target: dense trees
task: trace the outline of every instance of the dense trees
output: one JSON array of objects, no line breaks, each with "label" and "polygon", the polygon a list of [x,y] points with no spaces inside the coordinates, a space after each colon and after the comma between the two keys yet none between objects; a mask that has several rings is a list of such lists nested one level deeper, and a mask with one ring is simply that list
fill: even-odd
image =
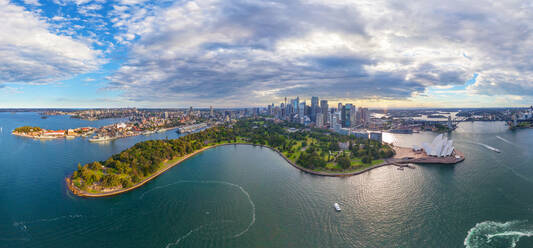
[{"label": "dense trees", "polygon": [[14,131],[19,133],[23,133],[38,132],[42,130],[40,127],[24,126],[23,127],[19,127],[14,129]]},{"label": "dense trees", "polygon": [[[141,142],[101,162],[97,161],[83,165],[78,165],[78,169],[72,174],[72,179],[79,186],[86,189],[90,186],[111,187],[130,187],[159,170],[165,161],[184,156],[204,147],[215,144],[239,142],[266,145],[278,150],[301,166],[312,169],[324,169],[328,163],[337,163],[340,168],[347,169],[352,166],[352,159],[360,158],[365,163],[369,163],[374,159],[390,157],[393,153],[391,148],[378,142],[342,135],[325,130],[310,130],[301,125],[292,123],[276,123],[262,119],[255,119],[251,120],[241,120],[234,124],[230,125],[213,127],[200,132],[194,133],[173,140],[153,140]],[[348,153],[341,152],[340,142],[349,142]],[[289,127],[297,128],[290,131]]]}]

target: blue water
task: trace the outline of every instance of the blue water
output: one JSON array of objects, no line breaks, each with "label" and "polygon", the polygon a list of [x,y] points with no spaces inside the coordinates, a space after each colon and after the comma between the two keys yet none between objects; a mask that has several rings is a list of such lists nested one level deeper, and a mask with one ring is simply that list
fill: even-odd
[{"label": "blue water", "polygon": [[[51,129],[106,125],[120,120],[84,121],[57,115],[43,120],[37,113],[0,113],[0,243],[0,247],[478,247],[533,247],[533,160],[532,156],[533,130],[508,131],[504,124],[499,122],[485,122],[463,123],[451,136],[457,148],[465,154],[467,160],[454,166],[426,165],[401,171],[393,167],[383,167],[361,175],[347,178],[333,178],[308,175],[293,168],[269,149],[243,145],[218,147],[205,152],[175,167],[141,188],[122,195],[100,199],[79,198],[68,193],[63,180],[80,163],[102,160],[143,140],[150,139],[177,138],[178,134],[172,131],[117,140],[104,144],[91,143],[84,139],[40,141],[11,135],[10,131],[19,126],[35,125]],[[425,132],[417,134],[385,134],[384,139],[397,145],[407,146],[429,141],[437,134]],[[333,202],[339,202],[343,210],[339,213],[333,210]],[[497,148],[501,153],[492,152],[481,144]]]}]

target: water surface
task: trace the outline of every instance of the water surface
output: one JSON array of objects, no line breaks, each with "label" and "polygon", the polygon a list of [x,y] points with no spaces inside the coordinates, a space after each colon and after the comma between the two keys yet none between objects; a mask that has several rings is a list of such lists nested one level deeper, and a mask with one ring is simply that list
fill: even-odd
[{"label": "water surface", "polygon": [[[358,176],[339,178],[313,176],[293,168],[274,152],[268,149],[244,145],[231,145],[211,149],[175,167],[139,189],[118,196],[101,199],[88,199],[72,196],[66,189],[63,178],[74,170],[78,163],[102,160],[142,140],[158,138],[177,138],[175,131],[116,140],[106,144],[93,144],[84,139],[39,141],[11,135],[11,130],[21,125],[36,125],[51,129],[104,125],[121,120],[110,120],[91,122],[58,116],[42,119],[35,113],[0,113],[0,247],[466,247],[532,247],[533,218],[533,159],[531,153],[533,130],[508,131],[502,122],[464,122],[450,136],[466,157],[465,161],[454,166],[442,165],[427,165],[401,171],[393,167],[383,167]],[[397,145],[406,146],[431,141],[436,133],[424,132],[417,134],[385,134],[384,139]],[[333,210],[333,202],[339,202],[343,210],[339,214]],[[500,149],[501,153],[490,152],[482,143]]]}]

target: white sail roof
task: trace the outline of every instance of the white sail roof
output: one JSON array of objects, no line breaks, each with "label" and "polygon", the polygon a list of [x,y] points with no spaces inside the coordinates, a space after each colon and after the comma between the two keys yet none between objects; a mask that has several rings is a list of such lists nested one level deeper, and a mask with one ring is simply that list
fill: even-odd
[{"label": "white sail roof", "polygon": [[443,134],[440,134],[436,137],[435,137],[431,144],[425,143],[422,144],[423,149],[425,150],[426,154],[430,156],[434,156],[443,157],[450,156],[454,149],[452,140],[448,140]]}]

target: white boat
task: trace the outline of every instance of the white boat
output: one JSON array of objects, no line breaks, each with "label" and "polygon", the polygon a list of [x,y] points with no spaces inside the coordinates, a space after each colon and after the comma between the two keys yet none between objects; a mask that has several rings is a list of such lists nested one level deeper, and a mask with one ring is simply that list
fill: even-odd
[{"label": "white boat", "polygon": [[152,131],[149,130],[145,131],[141,134],[146,135],[147,135],[155,133],[157,131]]},{"label": "white boat", "polygon": [[478,143],[488,149],[498,153],[502,152],[500,150],[491,146],[481,143]]},{"label": "white boat", "polygon": [[340,205],[338,203],[334,203],[334,207],[337,212],[340,212],[341,210]]},{"label": "white boat", "polygon": [[101,142],[108,141],[116,139],[116,137],[103,136],[99,136],[94,138],[89,139],[90,142]]}]

